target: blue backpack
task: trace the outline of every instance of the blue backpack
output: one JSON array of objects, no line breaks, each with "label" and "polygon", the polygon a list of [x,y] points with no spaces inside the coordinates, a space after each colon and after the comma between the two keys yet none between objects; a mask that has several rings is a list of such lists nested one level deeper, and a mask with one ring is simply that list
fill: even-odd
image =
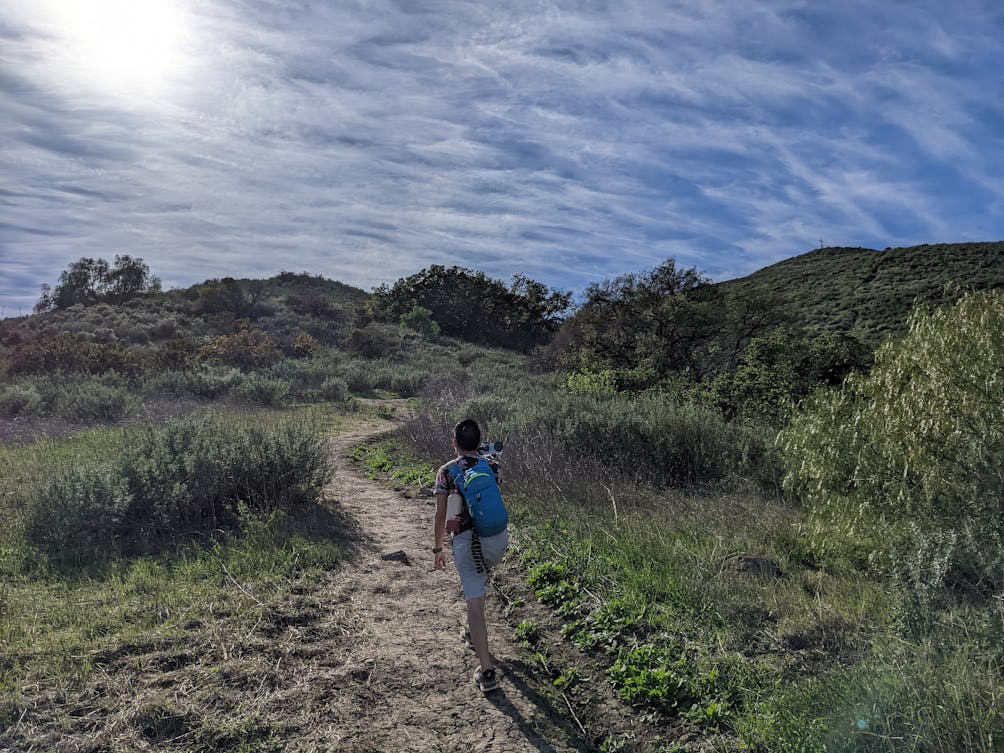
[{"label": "blue backpack", "polygon": [[465,470],[458,465],[453,473],[453,479],[459,491],[464,498],[476,532],[480,537],[488,537],[496,535],[506,530],[508,517],[494,471],[486,459],[480,456],[475,464]]}]

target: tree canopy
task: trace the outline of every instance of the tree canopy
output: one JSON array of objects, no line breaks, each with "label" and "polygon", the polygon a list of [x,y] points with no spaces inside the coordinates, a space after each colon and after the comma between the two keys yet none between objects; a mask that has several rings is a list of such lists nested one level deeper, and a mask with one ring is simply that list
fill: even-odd
[{"label": "tree canopy", "polygon": [[472,342],[511,348],[525,351],[548,342],[560,325],[570,304],[571,293],[555,290],[524,275],[516,275],[508,285],[483,273],[456,266],[433,265],[405,278],[400,279],[391,286],[384,285],[375,289],[370,310],[375,319],[398,322],[404,317],[414,316],[416,310],[423,309],[444,335],[458,337]]},{"label": "tree canopy", "polygon": [[73,263],[61,274],[55,288],[43,284],[40,298],[35,307],[36,313],[54,309],[65,309],[78,304],[86,306],[101,303],[119,304],[141,295],[161,291],[160,279],[151,274],[149,268],[140,258],[127,255],[116,255],[111,266],[105,259],[84,257]]},{"label": "tree canopy", "polygon": [[568,321],[555,343],[555,352],[562,365],[570,371],[593,372],[608,370],[634,373],[627,383],[645,387],[671,374],[685,374],[689,379],[700,380],[723,369],[734,368],[739,353],[751,339],[777,323],[778,303],[769,295],[749,295],[739,299],[724,294],[695,268],[681,269],[671,257],[653,270],[625,275],[591,285],[586,291],[584,303]]}]

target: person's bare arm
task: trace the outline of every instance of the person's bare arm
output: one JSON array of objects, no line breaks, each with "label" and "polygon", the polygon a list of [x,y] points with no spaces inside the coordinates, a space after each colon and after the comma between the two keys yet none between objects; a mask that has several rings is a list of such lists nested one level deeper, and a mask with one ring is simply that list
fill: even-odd
[{"label": "person's bare arm", "polygon": [[[438,549],[442,549],[444,545],[446,523],[447,493],[436,493],[436,509],[434,529],[434,548]],[[446,558],[445,551],[440,551],[435,553],[434,562],[434,569],[445,569],[446,563]]]}]

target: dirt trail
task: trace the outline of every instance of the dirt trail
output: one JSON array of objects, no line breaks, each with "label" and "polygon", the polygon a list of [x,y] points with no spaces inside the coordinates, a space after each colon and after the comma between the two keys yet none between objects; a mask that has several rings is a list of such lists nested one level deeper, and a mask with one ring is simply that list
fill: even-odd
[{"label": "dirt trail", "polygon": [[344,566],[316,596],[323,603],[343,605],[333,614],[342,626],[350,624],[353,640],[339,642],[338,656],[326,656],[331,692],[327,717],[294,746],[298,749],[352,751],[565,751],[590,749],[571,723],[561,718],[528,684],[517,653],[509,641],[511,628],[500,620],[498,600],[488,610],[490,642],[502,669],[501,689],[485,697],[473,684],[472,677],[477,665],[475,655],[460,642],[459,634],[466,621],[463,598],[452,562],[445,573],[433,571],[431,551],[434,502],[430,497],[407,498],[366,477],[344,459],[349,447],[393,427],[388,421],[334,439],[339,471],[327,492],[359,524],[362,544],[357,558]]},{"label": "dirt trail", "polygon": [[[459,639],[466,617],[456,571],[433,571],[431,551],[434,502],[430,496],[408,497],[366,477],[346,456],[355,444],[395,428],[394,420],[376,419],[333,439],[337,475],[325,491],[339,534],[345,536],[346,557],[341,565],[320,577],[299,582],[261,601],[255,583],[241,583],[229,574],[201,619],[155,631],[88,657],[94,671],[78,682],[37,688],[27,694],[15,724],[0,731],[0,753],[106,753],[216,751],[223,753],[353,753],[442,751],[553,752],[593,750],[556,700],[534,690],[534,671],[510,642],[512,627],[503,622],[498,597],[489,597],[488,620],[493,649],[502,669],[501,688],[486,698],[472,683],[477,659]],[[404,401],[384,401],[400,412]]]}]

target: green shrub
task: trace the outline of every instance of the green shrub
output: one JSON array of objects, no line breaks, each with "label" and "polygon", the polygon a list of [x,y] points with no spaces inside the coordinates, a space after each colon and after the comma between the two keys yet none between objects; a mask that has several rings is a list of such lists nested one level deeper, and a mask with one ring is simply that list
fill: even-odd
[{"label": "green shrub", "polygon": [[88,381],[75,386],[67,390],[60,399],[57,406],[57,412],[64,417],[79,421],[115,421],[121,419],[131,407],[132,399],[128,391],[124,387],[112,386],[96,381]]},{"label": "green shrub", "polygon": [[265,373],[272,377],[287,380],[293,385],[294,391],[318,387],[335,371],[336,363],[332,357],[315,357],[308,359],[285,359],[272,366]]},{"label": "green shrub", "polygon": [[150,393],[160,393],[177,396],[186,396],[195,394],[198,378],[197,374],[186,371],[169,370],[145,376],[142,382],[143,391]]},{"label": "green shrub", "polygon": [[733,371],[720,374],[711,382],[707,391],[712,401],[730,418],[739,415],[761,419],[773,425],[783,425],[797,401],[821,386],[838,385],[850,372],[868,365],[869,350],[852,336],[843,333],[827,332],[814,335],[785,327],[774,330],[765,336],[753,338],[743,355],[743,362]]},{"label": "green shrub", "polygon": [[25,526],[25,538],[33,546],[50,555],[53,560],[65,563],[79,563],[92,558],[94,552],[109,551],[119,537],[122,522],[130,503],[130,493],[126,479],[113,469],[105,468],[69,469],[55,476],[36,492],[29,505]]},{"label": "green shrub", "polygon": [[355,394],[364,394],[370,392],[374,386],[374,379],[372,366],[360,361],[350,361],[339,368],[339,375],[344,378],[351,392]]},{"label": "green shrub", "polygon": [[183,370],[188,368],[195,359],[198,347],[194,339],[180,337],[165,340],[149,353],[148,362],[152,368],[159,369]]},{"label": "green shrub", "polygon": [[238,502],[244,502],[253,510],[267,511],[286,507],[314,499],[332,474],[327,445],[319,430],[297,421],[284,421],[272,427],[210,419],[185,420],[147,431],[133,438],[120,463],[120,471],[128,480],[133,499],[129,513],[130,526],[135,531],[149,531],[156,535],[166,532],[198,530],[232,522]]},{"label": "green shrub", "polygon": [[198,397],[212,400],[219,398],[238,387],[245,377],[239,369],[216,366],[205,366],[198,371],[193,373],[191,388],[192,393]]},{"label": "green shrub", "polygon": [[400,332],[395,328],[377,324],[371,323],[350,332],[345,344],[345,349],[352,353],[368,359],[383,357],[396,357],[401,346]]},{"label": "green shrub", "polygon": [[282,404],[288,399],[291,389],[291,383],[286,380],[273,378],[257,373],[246,376],[234,392],[237,398],[248,403],[266,406],[277,406]]},{"label": "green shrub", "polygon": [[198,355],[201,361],[247,369],[264,367],[274,364],[282,359],[282,353],[277,341],[269,335],[257,329],[245,329],[230,335],[223,335],[215,338],[200,349]]},{"label": "green shrub", "polygon": [[617,392],[618,388],[615,376],[612,369],[606,369],[599,372],[583,371],[572,372],[565,378],[565,386],[568,391],[573,393],[603,395],[611,395]]},{"label": "green shrub", "polygon": [[428,372],[418,368],[397,364],[386,363],[371,371],[371,382],[373,387],[390,391],[404,397],[418,395],[429,376]]},{"label": "green shrub", "polygon": [[291,419],[267,424],[207,417],[180,420],[127,433],[119,454],[103,463],[55,473],[49,482],[26,494],[28,540],[57,563],[79,563],[122,552],[145,551],[178,538],[235,527],[239,519],[238,508],[242,505],[255,512],[271,512],[315,500],[331,477],[330,450],[319,424]]},{"label": "green shrub", "polygon": [[349,399],[350,395],[349,386],[345,379],[336,376],[332,376],[324,380],[320,387],[320,393],[324,399],[336,402],[343,402]]},{"label": "green shrub", "polygon": [[740,468],[744,443],[752,440],[739,425],[726,423],[714,409],[679,401],[668,395],[654,394],[608,396],[555,394],[553,390],[529,390],[516,394],[507,386],[497,392],[463,402],[458,413],[475,417],[505,438],[546,445],[565,458],[602,464],[609,471],[661,486],[680,486],[714,484],[730,478]]},{"label": "green shrub", "polygon": [[434,337],[441,334],[441,328],[434,318],[431,310],[415,304],[407,313],[401,315],[399,322],[401,326],[414,331],[428,338]]},{"label": "green shrub", "polygon": [[29,384],[11,384],[0,390],[0,416],[11,418],[18,416],[37,416],[43,414],[45,405],[42,397],[37,388]]},{"label": "green shrub", "polygon": [[42,374],[60,371],[97,374],[113,371],[132,374],[140,369],[140,360],[137,350],[126,348],[118,343],[97,343],[89,341],[85,335],[75,336],[66,330],[55,334],[41,337],[14,346],[6,356],[8,372],[12,374]]},{"label": "green shrub", "polygon": [[788,471],[784,483],[809,503],[813,513],[816,546],[854,548],[884,569],[896,568],[912,586],[914,595],[924,603],[949,577],[980,587],[1004,586],[1004,328],[1004,290],[968,295],[952,306],[932,312],[918,311],[910,318],[908,335],[901,341],[887,343],[877,352],[875,366],[868,375],[850,380],[844,387],[813,400],[780,437]]},{"label": "green shrub", "polygon": [[320,344],[316,338],[309,334],[304,332],[299,332],[295,337],[291,347],[291,353],[294,358],[311,358],[319,351]]}]

